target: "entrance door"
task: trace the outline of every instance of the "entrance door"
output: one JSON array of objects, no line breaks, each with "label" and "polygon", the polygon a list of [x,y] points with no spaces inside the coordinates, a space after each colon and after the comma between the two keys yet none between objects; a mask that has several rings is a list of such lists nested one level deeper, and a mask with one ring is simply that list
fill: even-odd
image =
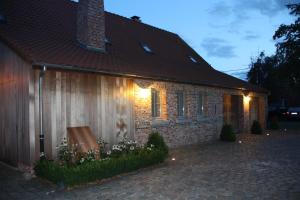
[{"label": "entrance door", "polygon": [[229,124],[233,127],[235,133],[239,133],[242,132],[243,126],[242,128],[243,122],[243,101],[242,96],[236,95],[224,95],[224,123]]}]

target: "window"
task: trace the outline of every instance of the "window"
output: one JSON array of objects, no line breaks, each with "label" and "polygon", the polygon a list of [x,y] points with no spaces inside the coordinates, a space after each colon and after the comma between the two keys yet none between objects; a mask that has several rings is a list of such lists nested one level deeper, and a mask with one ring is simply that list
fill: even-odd
[{"label": "window", "polygon": [[177,111],[178,117],[183,117],[184,115],[184,108],[185,110],[184,105],[184,96],[183,92],[177,92]]},{"label": "window", "polygon": [[108,45],[112,45],[112,44],[110,39],[106,37],[105,40],[105,44]]},{"label": "window", "polygon": [[199,116],[203,116],[204,112],[204,96],[202,92],[200,92],[199,94],[198,92],[197,99],[197,115]]},{"label": "window", "polygon": [[152,89],[151,92],[151,96],[152,112],[152,117],[157,118],[155,117],[160,117],[160,112],[161,114],[160,109],[161,108],[160,101],[160,92],[154,89]]},{"label": "window", "polygon": [[145,52],[149,53],[153,53],[152,49],[146,44],[145,43],[141,43],[141,45],[143,48]]},{"label": "window", "polygon": [[188,56],[190,60],[194,63],[198,63],[196,59],[194,57],[190,56]]}]

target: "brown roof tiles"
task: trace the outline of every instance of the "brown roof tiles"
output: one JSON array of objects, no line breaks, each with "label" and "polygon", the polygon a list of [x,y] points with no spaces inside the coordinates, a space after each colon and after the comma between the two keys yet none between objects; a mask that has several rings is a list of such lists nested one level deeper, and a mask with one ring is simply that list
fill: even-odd
[{"label": "brown roof tiles", "polygon": [[[34,64],[45,63],[83,69],[87,70],[118,74],[131,75],[162,80],[167,80],[185,83],[231,88],[242,88],[249,90],[260,92],[267,92],[265,90],[233,77],[215,70],[177,35],[130,19],[106,12],[106,36],[111,41],[111,45],[107,45],[107,53],[94,52],[81,47],[76,39],[76,21],[77,3],[66,0],[32,0],[28,1],[20,0],[12,0],[7,15],[7,24],[0,24],[0,39],[6,43],[23,57]],[[153,53],[146,53],[141,46],[141,42],[147,44],[153,51]],[[188,56],[191,56],[197,60],[197,63],[193,63]]]}]

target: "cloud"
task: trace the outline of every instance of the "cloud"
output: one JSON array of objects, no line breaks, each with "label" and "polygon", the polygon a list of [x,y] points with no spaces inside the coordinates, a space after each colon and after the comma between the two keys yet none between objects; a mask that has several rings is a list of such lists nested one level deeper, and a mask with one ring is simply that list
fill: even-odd
[{"label": "cloud", "polygon": [[232,7],[227,4],[226,2],[222,1],[216,4],[210,9],[208,10],[209,14],[217,16],[225,17],[231,15],[232,13]]},{"label": "cloud", "polygon": [[214,4],[212,8],[207,11],[212,16],[217,18],[216,23],[210,25],[215,27],[219,27],[224,26],[224,21],[221,19],[227,19],[230,15],[230,19],[226,20],[226,24],[229,28],[229,32],[239,33],[238,27],[246,21],[249,20],[254,13],[255,12],[268,17],[275,17],[283,11],[287,9],[285,5],[296,3],[300,3],[300,0],[233,0],[225,2],[222,0],[215,4]]},{"label": "cloud", "polygon": [[256,11],[263,15],[265,15],[271,17],[275,16],[281,12],[281,11],[286,9],[286,5],[300,2],[300,0],[232,0],[227,2],[221,1],[215,4],[212,8],[208,10],[209,14],[216,16],[220,16],[225,17],[230,15],[234,15],[237,17],[243,16],[247,18],[249,11]]},{"label": "cloud", "polygon": [[251,31],[247,31],[244,37],[242,38],[249,41],[250,40],[254,40],[260,38],[260,36],[259,35],[254,33]]},{"label": "cloud", "polygon": [[210,57],[228,58],[232,58],[236,56],[234,52],[235,47],[227,43],[225,40],[217,38],[205,38],[202,43],[201,46],[207,51],[207,55]]},{"label": "cloud", "polygon": [[234,6],[233,11],[237,13],[245,13],[248,11],[256,11],[263,15],[270,17],[273,17],[277,15],[282,11],[286,9],[286,5],[289,4],[299,2],[299,0],[241,0],[236,2]]}]

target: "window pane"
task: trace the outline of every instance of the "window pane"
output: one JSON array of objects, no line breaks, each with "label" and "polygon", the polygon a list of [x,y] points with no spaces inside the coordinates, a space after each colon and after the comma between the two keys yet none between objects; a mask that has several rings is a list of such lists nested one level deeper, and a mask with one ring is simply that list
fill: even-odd
[{"label": "window pane", "polygon": [[155,93],[152,89],[151,98],[151,105],[152,113],[152,117],[155,117]]},{"label": "window pane", "polygon": [[197,114],[199,115],[203,115],[204,105],[203,98],[203,94],[201,93],[199,93],[197,97]]},{"label": "window pane", "polygon": [[153,89],[151,91],[152,96],[151,94],[151,99],[152,101],[151,100],[152,113],[152,117],[160,117],[160,94],[157,90]]},{"label": "window pane", "polygon": [[149,53],[153,53],[152,49],[146,44],[145,43],[141,43],[141,45],[145,52]]},{"label": "window pane", "polygon": [[183,115],[184,117],[184,97],[182,92],[178,92],[177,95],[177,108],[178,116],[182,117]]},{"label": "window pane", "polygon": [[160,113],[161,115],[160,111],[161,107],[160,102],[160,93],[158,90],[156,93],[156,117],[160,117]]}]

